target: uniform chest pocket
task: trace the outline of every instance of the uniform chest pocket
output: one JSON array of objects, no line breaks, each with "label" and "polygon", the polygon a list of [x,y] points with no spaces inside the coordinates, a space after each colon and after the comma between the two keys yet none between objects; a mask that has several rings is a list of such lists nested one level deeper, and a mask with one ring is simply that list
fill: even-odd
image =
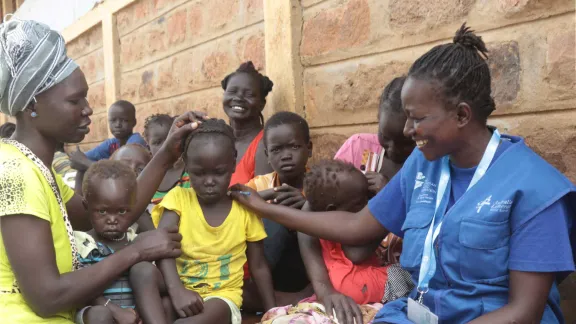
[{"label": "uniform chest pocket", "polygon": [[470,282],[492,284],[508,280],[508,265],[510,234],[510,226],[508,220],[495,222],[482,220],[471,218],[464,218],[460,225],[459,240],[460,246],[460,271],[463,279]]},{"label": "uniform chest pocket", "polygon": [[421,264],[424,242],[430,226],[434,212],[434,210],[430,208],[418,208],[409,211],[402,227],[402,231],[404,234],[402,252],[400,258],[400,262],[403,267],[408,269],[419,270],[420,264]]}]

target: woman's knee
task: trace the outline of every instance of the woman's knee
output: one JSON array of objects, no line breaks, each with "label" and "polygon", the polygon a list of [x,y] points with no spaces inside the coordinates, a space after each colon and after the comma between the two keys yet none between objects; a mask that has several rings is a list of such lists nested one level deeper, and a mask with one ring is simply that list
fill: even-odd
[{"label": "woman's knee", "polygon": [[114,322],[112,313],[108,307],[102,306],[92,306],[85,311],[83,315],[83,320],[85,324],[113,324]]},{"label": "woman's knee", "polygon": [[144,281],[149,283],[155,281],[158,276],[159,272],[156,266],[149,262],[141,262],[132,266],[130,270],[129,276],[131,284]]}]

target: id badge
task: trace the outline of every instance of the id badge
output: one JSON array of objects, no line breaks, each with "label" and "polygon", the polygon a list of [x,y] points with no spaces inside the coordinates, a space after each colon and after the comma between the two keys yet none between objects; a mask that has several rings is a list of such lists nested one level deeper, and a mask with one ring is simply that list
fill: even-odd
[{"label": "id badge", "polygon": [[407,314],[409,320],[416,324],[438,324],[438,317],[433,313],[425,306],[419,303],[411,298],[408,298],[408,302],[407,305],[408,309]]}]

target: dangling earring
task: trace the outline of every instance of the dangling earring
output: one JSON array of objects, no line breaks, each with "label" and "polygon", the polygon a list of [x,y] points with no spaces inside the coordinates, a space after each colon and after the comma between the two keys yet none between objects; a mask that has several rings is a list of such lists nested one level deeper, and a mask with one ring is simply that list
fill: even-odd
[{"label": "dangling earring", "polygon": [[[32,111],[31,116],[32,118],[36,118],[38,115],[36,111]],[[37,103],[37,101],[35,97],[32,98],[32,99],[34,103],[33,104],[34,107]],[[34,109],[33,107],[32,109]]]}]

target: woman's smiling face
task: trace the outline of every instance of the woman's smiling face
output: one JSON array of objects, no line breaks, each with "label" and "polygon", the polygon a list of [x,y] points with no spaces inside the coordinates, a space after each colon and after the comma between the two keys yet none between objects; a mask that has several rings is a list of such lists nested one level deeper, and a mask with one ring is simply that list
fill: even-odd
[{"label": "woman's smiling face", "polygon": [[411,77],[409,77],[404,84],[402,91],[402,102],[407,118],[404,130],[404,135],[414,141],[427,160],[432,161],[449,154],[454,151],[458,144],[457,132],[458,128],[458,117],[455,109],[449,109],[443,99],[438,87],[432,82]]},{"label": "woman's smiling face", "polygon": [[266,102],[262,95],[261,83],[253,76],[248,73],[238,72],[229,78],[223,98],[223,108],[228,117],[232,120],[240,120],[259,119]]}]

